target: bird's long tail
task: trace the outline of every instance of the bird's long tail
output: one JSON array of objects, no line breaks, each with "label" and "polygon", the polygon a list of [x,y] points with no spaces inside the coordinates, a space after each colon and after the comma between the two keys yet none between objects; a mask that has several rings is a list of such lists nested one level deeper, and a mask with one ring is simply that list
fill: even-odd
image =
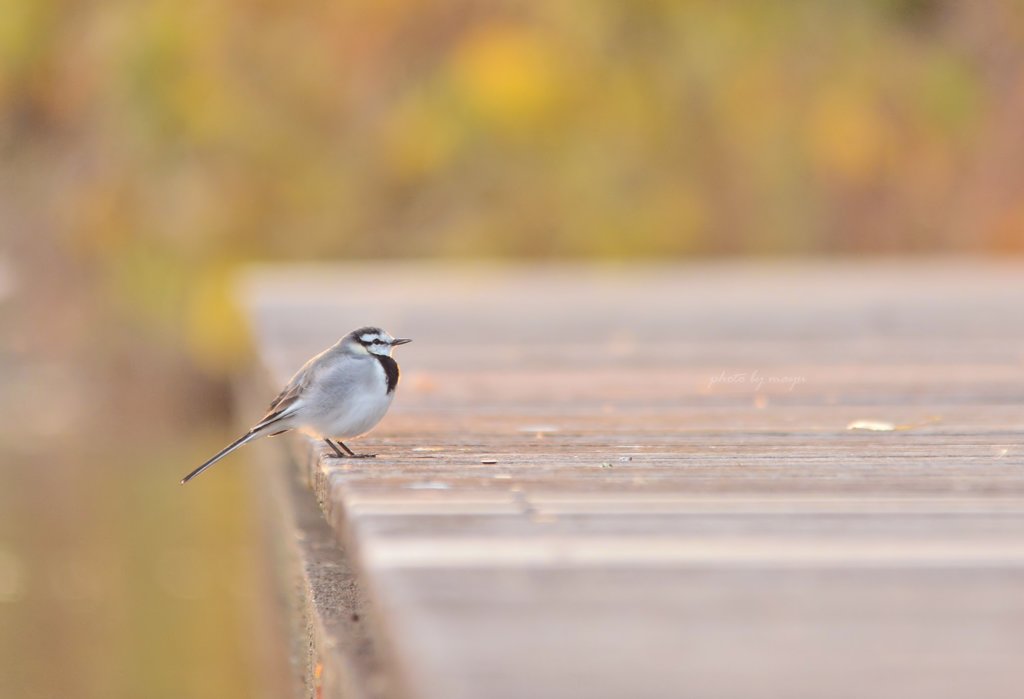
[{"label": "bird's long tail", "polygon": [[264,434],[263,430],[258,430],[254,428],[240,437],[183,478],[181,484],[186,483],[244,444]]}]

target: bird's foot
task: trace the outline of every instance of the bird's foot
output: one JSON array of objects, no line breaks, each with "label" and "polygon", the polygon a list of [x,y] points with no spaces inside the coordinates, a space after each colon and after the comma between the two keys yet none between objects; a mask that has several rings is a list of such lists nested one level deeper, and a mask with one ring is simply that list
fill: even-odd
[{"label": "bird's foot", "polygon": [[371,454],[367,453],[365,454],[352,454],[351,458],[363,459],[364,458],[374,458],[378,455],[374,454]]}]

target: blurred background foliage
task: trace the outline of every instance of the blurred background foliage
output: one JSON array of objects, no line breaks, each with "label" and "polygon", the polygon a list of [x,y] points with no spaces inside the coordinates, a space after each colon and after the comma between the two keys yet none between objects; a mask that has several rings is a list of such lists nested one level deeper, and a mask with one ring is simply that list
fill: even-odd
[{"label": "blurred background foliage", "polygon": [[587,2],[352,0],[343,3],[218,0],[125,2],[5,1],[0,16],[0,137],[9,196],[3,207],[16,254],[60,260],[83,274],[90,289],[148,335],[163,332],[215,372],[234,359],[241,344],[237,326],[225,322],[226,274],[239,262],[255,259],[457,256],[612,258],[699,255],[1021,250],[1024,246],[1024,77],[1022,1],[901,0],[758,2],[659,0]]},{"label": "blurred background foliage", "polygon": [[249,518],[238,481],[206,482],[186,499],[165,489],[225,436],[228,375],[245,362],[246,332],[230,301],[231,272],[247,261],[397,257],[659,259],[715,255],[1020,253],[1024,244],[1024,0],[794,0],[788,1],[608,0],[348,0],[334,3],[273,0],[0,0],[0,372],[5,384],[0,432],[0,613],[13,616],[0,631],[8,696],[250,697],[258,695],[250,633],[228,619],[244,616],[255,592],[236,589],[258,566]]}]

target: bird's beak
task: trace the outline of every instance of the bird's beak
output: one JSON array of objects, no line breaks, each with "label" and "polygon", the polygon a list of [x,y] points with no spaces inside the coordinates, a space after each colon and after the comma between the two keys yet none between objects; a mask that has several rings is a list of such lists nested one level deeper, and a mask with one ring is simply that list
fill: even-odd
[{"label": "bird's beak", "polygon": [[394,339],[391,344],[394,346],[400,345],[408,343],[412,341],[411,339]]}]

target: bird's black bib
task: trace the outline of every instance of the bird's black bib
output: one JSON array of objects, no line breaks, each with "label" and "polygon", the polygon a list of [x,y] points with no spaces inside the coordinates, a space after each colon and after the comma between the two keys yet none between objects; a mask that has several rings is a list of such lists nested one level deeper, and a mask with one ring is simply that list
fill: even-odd
[{"label": "bird's black bib", "polygon": [[393,392],[398,383],[399,375],[399,368],[397,363],[392,357],[388,356],[373,354],[383,367],[386,376],[387,384],[387,394]]}]

